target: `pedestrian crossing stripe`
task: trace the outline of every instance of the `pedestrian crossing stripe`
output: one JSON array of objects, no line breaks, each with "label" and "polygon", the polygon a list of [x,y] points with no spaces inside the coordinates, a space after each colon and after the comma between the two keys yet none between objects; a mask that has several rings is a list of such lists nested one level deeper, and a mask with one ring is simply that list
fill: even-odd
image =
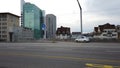
[{"label": "pedestrian crossing stripe", "polygon": [[120,68],[120,66],[115,66],[109,65],[97,64],[86,63],[85,66],[86,64],[86,68]]}]

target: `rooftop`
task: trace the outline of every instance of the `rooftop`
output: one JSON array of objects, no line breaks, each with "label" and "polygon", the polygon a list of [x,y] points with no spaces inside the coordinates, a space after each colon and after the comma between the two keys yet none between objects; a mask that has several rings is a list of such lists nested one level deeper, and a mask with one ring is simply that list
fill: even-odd
[{"label": "rooftop", "polygon": [[9,14],[17,17],[21,17],[19,16],[9,12],[0,12],[0,14]]}]

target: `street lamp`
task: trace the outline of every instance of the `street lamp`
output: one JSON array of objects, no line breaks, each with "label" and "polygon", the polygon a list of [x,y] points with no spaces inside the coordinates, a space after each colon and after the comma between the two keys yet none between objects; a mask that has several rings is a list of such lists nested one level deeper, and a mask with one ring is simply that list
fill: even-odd
[{"label": "street lamp", "polygon": [[77,0],[80,11],[80,19],[81,31],[81,36],[83,31],[82,26],[82,10],[81,6],[79,2],[79,0]]}]

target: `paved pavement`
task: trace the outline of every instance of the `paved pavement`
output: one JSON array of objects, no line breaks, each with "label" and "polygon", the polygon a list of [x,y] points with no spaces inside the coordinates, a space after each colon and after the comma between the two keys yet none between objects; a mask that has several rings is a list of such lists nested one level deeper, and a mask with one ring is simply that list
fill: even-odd
[{"label": "paved pavement", "polygon": [[119,43],[83,43],[65,42],[59,42],[55,43],[0,43],[0,68],[120,68],[120,47]]}]

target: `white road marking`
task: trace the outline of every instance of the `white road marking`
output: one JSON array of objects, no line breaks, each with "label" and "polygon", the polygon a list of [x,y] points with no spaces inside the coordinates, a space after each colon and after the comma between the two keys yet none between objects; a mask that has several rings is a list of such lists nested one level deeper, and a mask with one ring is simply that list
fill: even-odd
[{"label": "white road marking", "polygon": [[26,47],[8,47],[6,48],[15,49],[24,49]]}]

